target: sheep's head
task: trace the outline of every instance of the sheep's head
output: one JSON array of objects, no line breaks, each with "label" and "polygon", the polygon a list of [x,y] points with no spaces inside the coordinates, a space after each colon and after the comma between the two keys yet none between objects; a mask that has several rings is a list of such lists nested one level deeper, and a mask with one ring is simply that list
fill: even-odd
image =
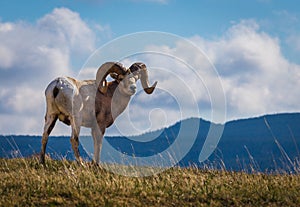
[{"label": "sheep's head", "polygon": [[107,87],[106,77],[108,74],[119,83],[119,85],[118,89],[124,94],[126,94],[130,96],[134,94],[136,91],[136,83],[140,78],[144,91],[148,94],[152,94],[157,84],[157,80],[152,86],[150,86],[148,78],[148,74],[147,69],[145,64],[141,63],[138,62],[131,65],[129,69],[127,69],[122,65],[119,63],[109,62],[104,64],[103,64],[99,69],[97,73],[96,80],[96,84],[98,84],[99,88],[102,93],[106,93]]},{"label": "sheep's head", "polygon": [[150,86],[148,77],[148,73],[147,68],[145,64],[140,62],[138,62],[133,64],[132,64],[129,69],[131,74],[134,74],[138,76],[138,79],[141,79],[142,86],[144,90],[147,94],[152,94],[157,84],[157,80],[152,86]]}]

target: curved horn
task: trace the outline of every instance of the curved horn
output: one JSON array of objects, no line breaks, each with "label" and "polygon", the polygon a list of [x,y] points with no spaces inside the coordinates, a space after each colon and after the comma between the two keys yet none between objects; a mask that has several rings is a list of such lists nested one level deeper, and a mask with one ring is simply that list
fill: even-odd
[{"label": "curved horn", "polygon": [[148,72],[145,64],[140,62],[139,62],[132,64],[129,69],[133,73],[137,71],[141,74],[141,83],[144,90],[147,94],[152,94],[157,84],[157,80],[152,86],[150,86],[148,76]]},{"label": "curved horn", "polygon": [[106,78],[108,74],[112,73],[116,73],[119,75],[124,75],[127,71],[127,70],[121,63],[115,62],[107,62],[103,64],[99,67],[99,68],[96,75],[96,84],[99,89],[102,93],[106,93],[107,89],[107,83]]}]

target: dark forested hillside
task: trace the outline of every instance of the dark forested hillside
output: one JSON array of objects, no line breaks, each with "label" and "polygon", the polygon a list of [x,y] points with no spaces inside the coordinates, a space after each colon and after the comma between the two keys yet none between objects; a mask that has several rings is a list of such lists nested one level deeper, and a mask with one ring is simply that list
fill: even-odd
[{"label": "dark forested hillside", "polygon": [[[180,160],[178,160],[178,165],[185,167],[191,165],[203,166],[204,165],[216,168],[225,168],[231,170],[253,170],[260,171],[284,169],[289,171],[293,171],[293,165],[299,164],[298,160],[300,157],[299,151],[300,143],[300,113],[287,113],[285,114],[267,115],[262,117],[239,120],[227,122],[224,126],[224,131],[216,149],[206,162],[202,163],[199,162],[199,156],[208,132],[209,128],[213,123],[200,119],[195,118],[184,120],[162,130],[133,137],[106,137],[103,147],[101,158],[102,162],[113,162],[126,164],[120,155],[108,150],[110,145],[118,154],[134,157],[149,157],[163,152],[175,143],[178,133],[183,134],[186,143],[192,142],[190,151]],[[38,153],[40,149],[41,136],[12,136],[0,136],[0,157],[28,157]],[[50,137],[47,152],[52,158],[57,159],[65,158],[73,161],[74,157],[68,137]],[[182,131],[181,125],[187,124],[191,130],[195,130],[194,126],[198,126],[194,123],[199,123],[199,130],[195,140],[191,135],[188,127]],[[89,159],[88,154],[92,155],[92,151],[86,152],[82,146],[80,146],[80,151],[84,159]],[[81,137],[81,143],[88,143],[92,145],[92,137]],[[85,144],[86,149],[93,149]],[[180,145],[176,149],[180,150]],[[178,152],[174,151],[175,155]]]}]

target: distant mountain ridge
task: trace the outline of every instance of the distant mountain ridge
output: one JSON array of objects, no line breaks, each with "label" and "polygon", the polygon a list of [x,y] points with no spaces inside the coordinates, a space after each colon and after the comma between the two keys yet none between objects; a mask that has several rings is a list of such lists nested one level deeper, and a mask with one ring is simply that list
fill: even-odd
[{"label": "distant mountain ridge", "polygon": [[[300,113],[282,113],[253,118],[230,121],[224,124],[224,130],[216,149],[206,162],[199,162],[199,156],[206,138],[208,132],[211,126],[216,124],[201,119],[195,118],[184,120],[164,129],[153,132],[146,133],[140,136],[128,137],[117,136],[113,137],[105,137],[103,145],[103,149],[101,153],[101,162],[112,162],[124,164],[139,164],[138,158],[150,159],[156,155],[162,154],[171,146],[176,145],[176,138],[180,133],[184,141],[174,148],[173,152],[175,156],[184,148],[186,144],[191,146],[188,152],[182,156],[177,165],[184,167],[192,165],[201,167],[206,166],[210,166],[216,168],[223,168],[240,171],[242,170],[271,171],[280,169],[284,169],[288,171],[293,171],[293,164],[299,164],[300,155],[299,151],[300,145]],[[39,152],[41,144],[41,136],[13,136],[0,136],[0,157],[18,157],[22,156],[27,157]],[[64,158],[73,160],[74,157],[68,137],[50,137],[47,150],[51,157],[58,159]],[[81,141],[80,152],[82,157],[89,160],[92,153],[92,138],[88,136],[79,137]],[[199,127],[195,137],[193,137],[195,126]],[[184,124],[192,127],[181,130]],[[129,160],[124,160],[124,155],[130,158]]]},{"label": "distant mountain ridge", "polygon": [[[260,117],[238,120],[234,121],[230,121],[225,124],[223,133],[217,148],[209,159],[212,162],[220,163],[221,160],[227,169],[239,170],[243,170],[251,168],[260,171],[282,169],[292,170],[293,167],[287,159],[289,159],[293,162],[298,162],[300,158],[299,150],[300,144],[300,113],[282,113],[284,114],[266,115]],[[193,149],[191,149],[191,154],[187,155],[181,162],[181,164],[185,165],[189,162],[196,163],[192,152],[197,152],[197,147],[202,144],[196,142]]]}]

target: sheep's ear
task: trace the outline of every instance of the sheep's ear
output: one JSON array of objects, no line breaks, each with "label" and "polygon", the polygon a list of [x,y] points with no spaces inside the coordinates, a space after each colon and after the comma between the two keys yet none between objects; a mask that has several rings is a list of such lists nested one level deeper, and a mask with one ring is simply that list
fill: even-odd
[{"label": "sheep's ear", "polygon": [[118,75],[118,80],[121,81],[126,77],[123,75]]},{"label": "sheep's ear", "polygon": [[111,78],[112,78],[116,80],[118,79],[118,74],[114,73],[110,73]]},{"label": "sheep's ear", "polygon": [[99,84],[99,90],[101,93],[106,94],[108,86],[107,88],[107,81],[105,80],[103,81]]},{"label": "sheep's ear", "polygon": [[122,81],[124,79],[124,75],[120,75],[116,73],[112,73],[110,74],[111,78],[112,78],[118,81]]}]

